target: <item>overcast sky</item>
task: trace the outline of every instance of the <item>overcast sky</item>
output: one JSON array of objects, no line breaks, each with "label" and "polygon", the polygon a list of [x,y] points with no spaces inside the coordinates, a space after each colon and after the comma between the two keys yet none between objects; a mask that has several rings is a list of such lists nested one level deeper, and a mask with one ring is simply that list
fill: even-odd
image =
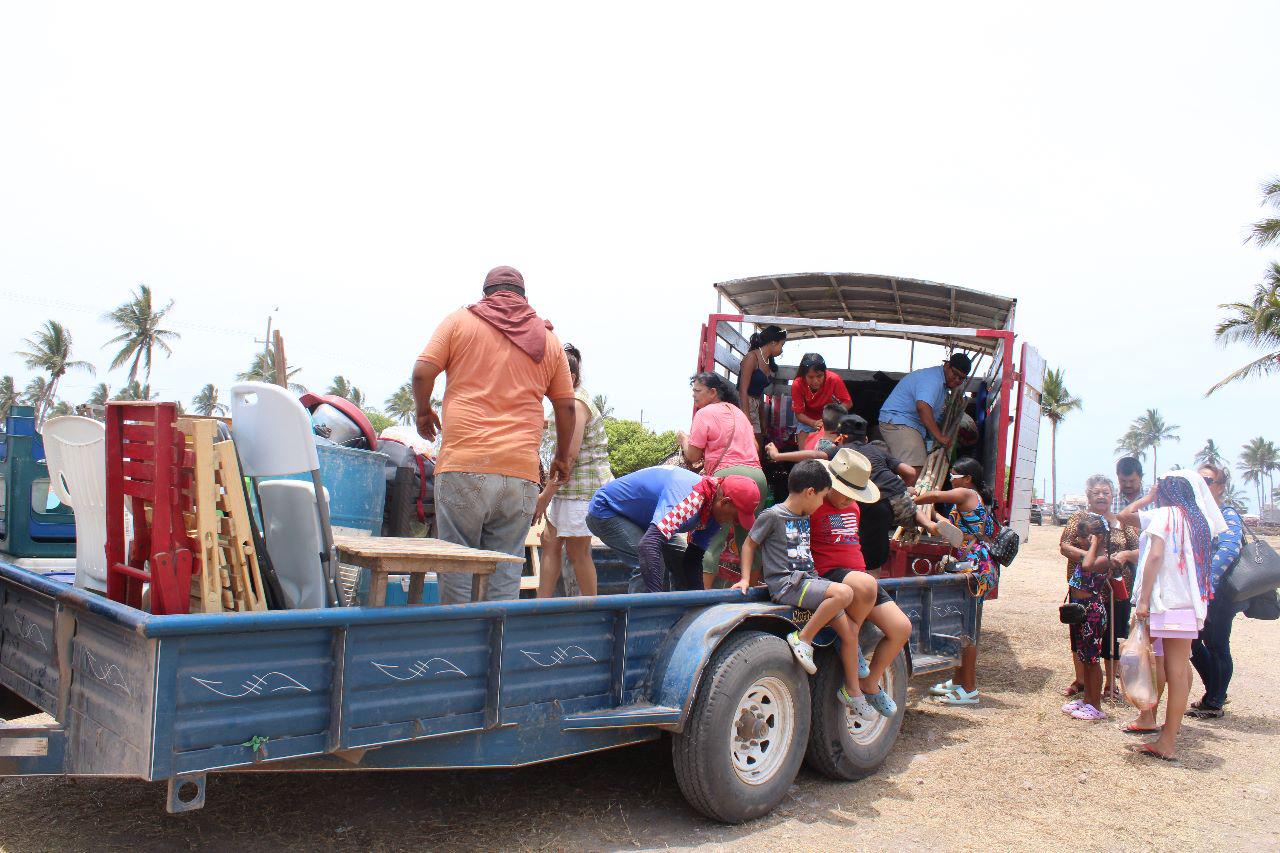
[{"label": "overcast sky", "polygon": [[[1232,453],[1259,433],[1280,442],[1278,380],[1256,380],[1203,399],[1210,384],[1257,354],[1213,345],[1219,302],[1247,299],[1275,252],[1242,244],[1246,226],[1261,215],[1259,184],[1280,172],[1276,3],[1169,4],[659,4],[322,4],[6,3],[0,25],[0,308],[5,336],[0,373],[31,378],[14,350],[50,316],[69,326],[76,356],[107,366],[110,329],[98,319],[141,281],[174,305],[170,326],[183,334],[172,359],[158,361],[151,384],[167,399],[189,400],[206,381],[225,389],[248,364],[272,314],[307,385],[322,386],[341,372],[378,402],[401,384],[440,317],[475,298],[486,269],[506,262],[524,271],[533,305],[584,352],[586,383],[627,415],[664,429],[686,425],[698,326],[715,307],[714,281],[770,273],[843,270],[923,278],[1018,298],[1018,335],[1038,347],[1086,404],[1059,432],[1059,493],[1080,491],[1087,474],[1112,468],[1114,443],[1132,417],[1152,406],[1180,428],[1182,442],[1162,449],[1161,464],[1186,463],[1209,436]],[[120,387],[125,371],[65,379],[63,398],[79,403],[99,379]],[[856,366],[903,369],[906,345],[889,362]],[[1047,439],[1037,480],[1048,478]]]}]

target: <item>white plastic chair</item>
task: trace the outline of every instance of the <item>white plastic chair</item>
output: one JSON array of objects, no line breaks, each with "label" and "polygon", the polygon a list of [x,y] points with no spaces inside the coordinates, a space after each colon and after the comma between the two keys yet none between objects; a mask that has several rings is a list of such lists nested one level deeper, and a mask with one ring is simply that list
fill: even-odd
[{"label": "white plastic chair", "polygon": [[320,558],[322,539],[313,484],[292,480],[273,480],[259,484],[258,491],[267,550],[287,608],[292,609],[324,608],[326,601],[326,581]]},{"label": "white plastic chair", "polygon": [[51,489],[60,501],[74,509],[76,529],[76,558],[75,587],[105,593],[107,571],[105,550],[106,538],[105,425],[97,421],[79,416],[63,416],[50,419],[44,425],[42,431]]},{"label": "white plastic chair", "polygon": [[[278,549],[285,564],[294,567],[303,566],[307,559],[318,556],[321,567],[325,597],[331,607],[340,603],[337,593],[337,556],[332,537],[327,494],[321,482],[318,457],[313,438],[310,416],[297,398],[284,388],[266,383],[246,382],[231,387],[232,431],[243,474],[253,480],[263,517],[264,537],[274,567]],[[272,482],[258,483],[258,478],[284,476],[309,472],[312,484],[297,483],[311,492],[307,502],[289,490],[275,490]],[[316,526],[302,525],[296,532],[289,530],[288,524],[299,525],[298,507],[314,506]],[[262,489],[273,495],[272,506],[281,510],[278,518],[269,520]],[[309,537],[317,531],[319,540],[314,546]],[[277,532],[273,543],[271,531],[273,523]],[[325,500],[314,500],[317,494],[325,495]],[[282,586],[285,578],[276,570]]]}]

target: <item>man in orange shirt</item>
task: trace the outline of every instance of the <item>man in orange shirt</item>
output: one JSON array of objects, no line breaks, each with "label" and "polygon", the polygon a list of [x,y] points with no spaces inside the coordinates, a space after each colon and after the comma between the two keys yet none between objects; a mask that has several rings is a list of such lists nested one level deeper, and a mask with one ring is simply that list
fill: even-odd
[{"label": "man in orange shirt", "polygon": [[[539,492],[539,447],[544,420],[542,398],[551,399],[557,431],[557,454],[549,472],[553,480],[567,481],[573,461],[569,455],[575,419],[574,391],[565,355],[551,325],[539,317],[525,299],[524,279],[516,269],[500,265],[486,275],[481,301],[446,316],[415,364],[412,379],[418,433],[433,441],[442,424],[430,403],[436,379],[442,371],[447,375],[443,404],[443,440],[435,468],[436,519],[440,538],[461,545],[513,554],[519,560],[501,565],[489,580],[487,600],[516,600],[525,546]],[[440,574],[440,600],[443,605],[470,602],[471,574]]]}]

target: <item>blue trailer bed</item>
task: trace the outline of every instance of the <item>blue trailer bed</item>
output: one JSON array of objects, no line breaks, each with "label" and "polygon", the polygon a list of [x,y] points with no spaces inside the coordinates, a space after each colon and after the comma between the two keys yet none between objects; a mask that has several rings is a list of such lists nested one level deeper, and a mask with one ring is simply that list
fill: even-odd
[{"label": "blue trailer bed", "polygon": [[[110,775],[169,782],[169,810],[198,809],[204,802],[205,775],[214,771],[494,767],[525,765],[650,740],[671,732],[676,753],[711,749],[727,738],[706,736],[706,726],[773,725],[735,693],[726,700],[738,710],[718,711],[709,695],[739,691],[729,676],[769,672],[776,703],[791,702],[785,744],[762,758],[760,737],[741,736],[744,767],[727,776],[733,802],[690,802],[715,818],[738,821],[764,813],[784,794],[804,753],[828,748],[811,737],[809,707],[833,704],[818,678],[810,684],[780,639],[809,613],[770,603],[762,592],[706,591],[429,606],[154,616],[0,562],[0,684],[7,708],[34,706],[54,718],[48,725],[0,727],[0,775]],[[902,706],[909,673],[953,666],[964,638],[976,639],[981,609],[959,576],[936,576],[883,582],[914,622],[910,648],[886,675],[886,686]],[[883,761],[901,724],[901,708],[895,718],[849,727],[849,743],[828,745],[841,753],[865,747],[862,765],[838,773],[852,779]],[[868,625],[862,643],[869,648],[877,633]],[[714,749],[699,762],[715,763]]]}]

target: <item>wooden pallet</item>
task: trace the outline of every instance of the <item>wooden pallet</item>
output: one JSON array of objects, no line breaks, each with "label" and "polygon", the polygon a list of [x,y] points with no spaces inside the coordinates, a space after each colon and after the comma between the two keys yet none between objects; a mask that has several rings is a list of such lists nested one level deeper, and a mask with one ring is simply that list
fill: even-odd
[{"label": "wooden pallet", "polygon": [[200,547],[200,570],[192,580],[192,610],[200,612],[259,612],[267,609],[256,551],[252,538],[250,517],[233,441],[216,442],[217,428],[213,419],[182,418],[177,427],[185,434],[191,461],[190,492],[194,510],[187,516],[188,530]]}]

